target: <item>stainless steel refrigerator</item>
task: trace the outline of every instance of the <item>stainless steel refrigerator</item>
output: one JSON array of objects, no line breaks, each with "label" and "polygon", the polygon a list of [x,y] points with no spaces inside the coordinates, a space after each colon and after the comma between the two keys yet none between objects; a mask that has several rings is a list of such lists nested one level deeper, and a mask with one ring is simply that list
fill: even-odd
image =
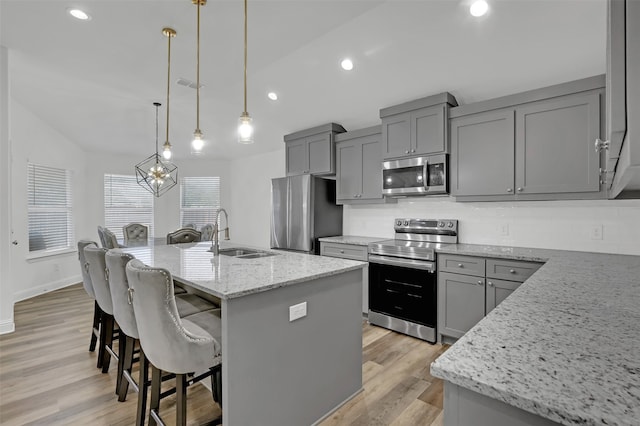
[{"label": "stainless steel refrigerator", "polygon": [[271,193],[272,197],[271,232],[271,247],[277,249],[284,249],[319,254],[319,246],[317,239],[321,237],[342,235],[342,205],[336,205],[336,180],[324,179],[308,175],[300,175],[281,178],[272,179]]}]

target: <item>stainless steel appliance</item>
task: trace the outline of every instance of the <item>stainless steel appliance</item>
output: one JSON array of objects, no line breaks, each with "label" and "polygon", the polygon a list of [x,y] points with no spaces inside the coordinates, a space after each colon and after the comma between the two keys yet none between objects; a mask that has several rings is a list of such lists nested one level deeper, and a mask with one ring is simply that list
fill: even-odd
[{"label": "stainless steel appliance", "polygon": [[444,194],[448,193],[447,171],[447,154],[440,154],[428,156],[389,161],[383,162],[383,195],[393,197],[415,195]]},{"label": "stainless steel appliance", "polygon": [[446,244],[457,243],[458,224],[457,220],[444,219],[395,219],[395,239],[381,241],[369,244],[369,323],[398,331],[434,343],[436,339],[437,305],[436,249]]},{"label": "stainless steel appliance", "polygon": [[321,237],[342,235],[342,205],[336,205],[336,180],[324,179],[308,175],[300,175],[281,178],[272,179],[271,192],[272,197],[271,230],[271,248],[307,252],[319,254],[319,245],[317,239]]}]

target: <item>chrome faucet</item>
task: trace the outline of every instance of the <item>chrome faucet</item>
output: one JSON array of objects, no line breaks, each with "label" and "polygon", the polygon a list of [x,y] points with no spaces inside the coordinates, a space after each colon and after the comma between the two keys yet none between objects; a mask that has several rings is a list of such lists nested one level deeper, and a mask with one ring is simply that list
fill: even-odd
[{"label": "chrome faucet", "polygon": [[224,212],[225,220],[227,226],[223,230],[225,233],[224,239],[229,240],[228,214],[227,214],[226,210],[221,208],[217,212],[215,218],[214,224],[212,245],[209,251],[213,252],[214,256],[219,256],[219,232],[221,232],[219,229],[219,218],[220,212]]}]

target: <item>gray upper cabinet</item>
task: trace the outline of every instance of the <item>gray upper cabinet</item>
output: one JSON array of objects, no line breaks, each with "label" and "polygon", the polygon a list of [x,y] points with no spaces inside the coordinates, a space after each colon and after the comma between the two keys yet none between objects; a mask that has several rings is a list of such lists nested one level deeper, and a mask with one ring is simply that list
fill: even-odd
[{"label": "gray upper cabinet", "polygon": [[516,193],[522,194],[598,192],[600,188],[599,155],[594,148],[594,143],[600,136],[600,90],[580,94],[570,95],[534,103],[516,108]]},{"label": "gray upper cabinet", "polygon": [[388,159],[442,153],[448,153],[447,134],[448,109],[452,106],[458,105],[455,99],[451,94],[445,92],[440,94],[420,99],[380,110],[380,117],[382,121],[382,142],[383,158]]},{"label": "gray upper cabinet", "polygon": [[606,198],[601,184],[600,155],[594,148],[595,141],[600,137],[603,119],[604,85],[604,76],[598,76],[455,108],[450,110],[451,156],[450,192],[459,201],[492,201],[597,198]]},{"label": "gray upper cabinet", "polygon": [[497,195],[512,194],[514,186],[514,110],[505,110],[491,111],[452,119],[450,123],[451,131],[451,161],[450,190],[452,195],[457,196],[480,195]]},{"label": "gray upper cabinet", "polygon": [[338,124],[332,123],[287,135],[284,137],[286,148],[286,172],[287,176],[304,174],[325,175],[335,174],[335,160],[334,135],[339,133],[346,132],[344,128]]},{"label": "gray upper cabinet", "polygon": [[344,133],[335,136],[336,146],[336,169],[337,191],[337,204],[345,204],[395,202],[395,199],[388,200],[382,196],[382,167],[381,136],[380,125],[368,128]]}]

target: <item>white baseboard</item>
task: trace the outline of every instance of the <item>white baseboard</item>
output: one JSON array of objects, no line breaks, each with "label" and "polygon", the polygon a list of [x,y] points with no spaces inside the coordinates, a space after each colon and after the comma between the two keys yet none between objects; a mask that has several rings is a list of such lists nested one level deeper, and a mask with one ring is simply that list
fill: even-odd
[{"label": "white baseboard", "polygon": [[11,320],[2,320],[4,321],[0,321],[0,335],[5,334],[11,333],[15,331],[15,323]]},{"label": "white baseboard", "polygon": [[69,277],[55,281],[35,287],[27,289],[14,293],[14,303],[17,302],[28,299],[35,296],[46,293],[76,284],[82,282],[82,279],[80,275]]}]

